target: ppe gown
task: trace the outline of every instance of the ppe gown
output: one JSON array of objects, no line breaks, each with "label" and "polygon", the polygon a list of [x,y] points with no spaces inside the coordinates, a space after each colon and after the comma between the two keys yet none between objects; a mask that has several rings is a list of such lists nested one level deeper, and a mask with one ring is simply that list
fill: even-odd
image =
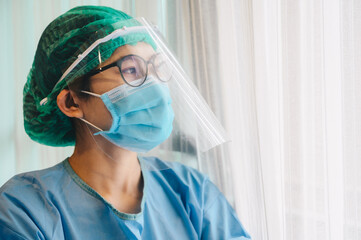
[{"label": "ppe gown", "polygon": [[85,239],[89,240],[94,239],[201,239],[250,239],[229,203],[214,184],[205,176],[196,170],[174,162],[167,162],[154,158],[140,158],[140,162],[145,161],[153,169],[142,171],[144,182],[143,196],[140,213],[134,214],[121,213],[117,210],[81,179],[77,175],[72,169],[67,159],[53,167],[43,170],[16,175],[0,188],[0,238],[16,240],[31,239]]}]

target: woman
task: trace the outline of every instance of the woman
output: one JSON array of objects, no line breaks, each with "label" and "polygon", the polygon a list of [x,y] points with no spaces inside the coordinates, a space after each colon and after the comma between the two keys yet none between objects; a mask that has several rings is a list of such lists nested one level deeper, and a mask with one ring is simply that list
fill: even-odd
[{"label": "woman", "polygon": [[[204,175],[193,169],[174,162],[165,162],[156,158],[138,156],[138,152],[148,152],[166,140],[172,132],[174,115],[173,108],[188,109],[184,100],[190,93],[173,92],[185,87],[177,77],[178,72],[151,30],[124,13],[107,7],[83,6],[72,9],[56,19],[46,28],[39,42],[33,65],[24,88],[24,120],[25,130],[31,138],[46,145],[63,146],[75,144],[74,154],[55,166],[48,169],[17,175],[8,181],[0,190],[0,234],[3,239],[248,239],[249,235],[245,232],[234,211],[219,190]],[[172,88],[172,81],[178,87]]]}]

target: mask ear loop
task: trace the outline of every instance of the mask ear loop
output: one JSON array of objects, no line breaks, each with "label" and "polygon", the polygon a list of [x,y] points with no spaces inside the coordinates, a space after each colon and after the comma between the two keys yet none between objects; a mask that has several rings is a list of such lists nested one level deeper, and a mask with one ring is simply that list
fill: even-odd
[{"label": "mask ear loop", "polygon": [[[104,130],[98,127],[92,123],[83,118],[77,118],[80,120],[84,122],[88,130],[88,131],[96,145],[98,149],[100,149],[103,154],[105,155],[110,159],[114,160],[109,154],[105,152],[101,146],[99,146],[99,144],[95,139],[93,132],[89,127],[90,126],[98,130],[99,131],[104,131]],[[83,90],[80,91],[84,93],[96,97],[101,98],[101,95],[91,92]],[[102,136],[104,139],[108,141],[107,139],[106,139]],[[113,143],[109,142],[110,143],[112,144]]]},{"label": "mask ear loop", "polygon": [[77,118],[87,124],[100,131],[104,131],[102,129],[91,123],[83,118]]},{"label": "mask ear loop", "polygon": [[[90,126],[98,130],[99,131],[104,131],[104,130],[98,127],[92,123],[83,118],[77,118],[80,120],[84,122],[87,128],[89,133],[92,138],[98,149],[100,149],[102,153],[108,157],[108,158],[113,160],[113,159],[109,154],[105,152],[101,146],[99,146],[99,144],[95,139],[94,135],[92,131],[89,127]],[[82,92],[89,95],[96,97],[101,98],[101,95],[91,92],[83,90],[80,91]],[[98,47],[98,60],[100,65],[102,62],[101,53],[100,55],[100,50]],[[102,137],[106,140],[103,136]],[[111,143],[110,141],[109,143]]]},{"label": "mask ear loop", "polygon": [[[90,126],[91,126],[100,131],[104,131],[102,129],[98,127],[86,120],[82,118],[77,118],[80,120],[84,122],[85,124],[86,122],[86,126],[88,130],[88,131],[97,147],[102,153],[110,159],[114,160],[112,156],[111,156],[105,151],[104,150],[95,139],[94,135],[92,131],[89,127]],[[102,137],[107,141],[103,136],[100,137]],[[110,142],[109,142],[109,143],[113,144]]]},{"label": "mask ear loop", "polygon": [[[100,129],[101,132],[102,130],[93,124],[92,124],[86,120],[81,118],[77,118],[79,119],[86,123],[87,123],[86,126],[88,130],[88,131],[96,145],[98,149],[100,149],[101,152],[110,159],[113,160],[115,159],[110,155],[101,147],[97,141],[96,141],[91,129],[88,127],[91,126],[97,129]],[[139,163],[141,166],[142,176],[144,180],[144,172],[146,169],[150,169],[150,167],[146,164],[147,163],[141,160],[143,159],[139,156],[137,156]],[[111,144],[114,144],[112,143],[102,136],[100,135],[102,137]]]}]

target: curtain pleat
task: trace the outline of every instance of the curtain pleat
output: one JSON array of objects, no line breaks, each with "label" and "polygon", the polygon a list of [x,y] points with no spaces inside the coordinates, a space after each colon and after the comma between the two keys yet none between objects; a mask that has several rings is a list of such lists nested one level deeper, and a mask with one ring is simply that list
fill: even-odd
[{"label": "curtain pleat", "polygon": [[344,213],[341,219],[343,223],[344,233],[344,239],[348,240],[355,239],[361,239],[361,193],[360,189],[361,177],[360,173],[361,165],[361,110],[360,106],[361,100],[361,83],[360,79],[361,73],[361,30],[360,26],[361,20],[361,2],[355,1],[344,1],[340,4],[341,10],[341,37],[342,71],[342,114],[343,162],[343,193],[344,201],[343,205]]}]

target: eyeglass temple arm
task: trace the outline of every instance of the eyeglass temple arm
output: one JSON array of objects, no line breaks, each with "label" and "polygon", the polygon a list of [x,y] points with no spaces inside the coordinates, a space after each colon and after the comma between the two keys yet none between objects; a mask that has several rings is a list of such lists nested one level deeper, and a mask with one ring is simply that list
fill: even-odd
[{"label": "eyeglass temple arm", "polygon": [[117,66],[117,62],[113,62],[115,63],[112,63],[103,67],[101,67],[97,69],[91,70],[89,73],[85,74],[85,77],[90,77],[95,75],[112,67]]}]

